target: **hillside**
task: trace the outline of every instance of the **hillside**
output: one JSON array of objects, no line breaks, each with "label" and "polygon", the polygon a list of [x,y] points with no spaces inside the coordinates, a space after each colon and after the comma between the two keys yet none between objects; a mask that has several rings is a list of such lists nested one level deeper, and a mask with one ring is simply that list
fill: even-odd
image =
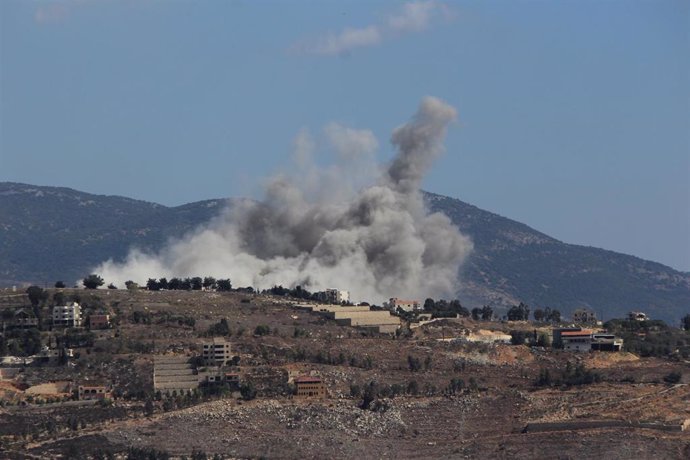
[{"label": "hillside", "polygon": [[[654,317],[675,322],[690,310],[690,276],[657,263],[606,250],[563,243],[522,224],[486,211],[456,199],[428,193],[427,198],[431,209],[446,213],[463,232],[472,237],[476,249],[459,274],[463,286],[458,295],[468,307],[488,303],[500,308],[522,300],[534,308],[547,306],[559,309],[566,314],[583,305],[592,308],[606,319],[637,309],[646,311]],[[121,197],[92,195],[66,188],[44,187],[13,183],[0,183],[0,286],[32,282],[51,285],[59,279],[69,282],[85,275],[90,268],[108,258],[123,258],[131,246],[151,250],[159,248],[171,237],[180,236],[216,215],[230,200],[212,200],[171,207]]]}]

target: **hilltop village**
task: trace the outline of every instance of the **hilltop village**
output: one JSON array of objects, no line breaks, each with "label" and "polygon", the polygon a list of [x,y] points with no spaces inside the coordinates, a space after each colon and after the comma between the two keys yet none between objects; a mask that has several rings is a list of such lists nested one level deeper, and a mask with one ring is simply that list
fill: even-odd
[{"label": "hilltop village", "polygon": [[560,457],[574,456],[587,444],[591,455],[645,457],[687,458],[690,454],[690,329],[690,317],[678,329],[637,311],[602,323],[592,309],[580,308],[566,318],[558,311],[519,304],[500,315],[489,306],[468,310],[457,300],[391,298],[382,305],[353,304],[347,291],[333,288],[320,293],[277,287],[260,293],[250,288],[234,289],[227,280],[193,278],[171,286],[167,280],[150,280],[144,288],[130,282],[125,289],[95,289],[93,275],[83,281],[89,289],[32,287],[0,290],[2,329],[0,345],[0,455],[4,458],[216,458],[300,457],[321,458],[406,456],[462,458],[539,457],[558,450]]}]

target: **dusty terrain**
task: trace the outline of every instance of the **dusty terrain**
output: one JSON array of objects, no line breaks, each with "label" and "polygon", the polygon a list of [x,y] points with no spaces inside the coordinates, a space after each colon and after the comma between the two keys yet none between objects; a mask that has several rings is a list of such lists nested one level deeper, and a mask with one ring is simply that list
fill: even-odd
[{"label": "dusty terrain", "polygon": [[[674,432],[640,428],[608,428],[522,433],[527,423],[598,420],[650,421],[672,425],[690,418],[690,366],[686,362],[601,352],[576,355],[554,350],[506,345],[471,344],[442,340],[475,329],[505,330],[520,328],[531,331],[530,324],[476,323],[470,319],[437,321],[398,337],[369,334],[296,309],[283,299],[236,293],[117,291],[100,290],[94,293],[79,292],[85,304],[97,304],[115,315],[115,328],[97,333],[94,343],[67,366],[45,365],[24,368],[13,380],[0,382],[2,397],[15,402],[0,409],[0,458],[88,458],[106,451],[125,455],[129,447],[152,448],[180,457],[198,451],[230,458],[575,458],[583,455],[613,458],[690,458],[690,430]],[[305,401],[290,396],[286,384],[260,390],[255,400],[245,401],[232,396],[204,398],[190,405],[177,402],[171,408],[154,399],[154,413],[144,416],[144,403],[152,394],[152,355],[157,354],[193,355],[198,352],[210,325],[227,318],[233,350],[241,357],[239,372],[246,377],[259,369],[276,368],[295,374],[318,374],[327,382],[328,399]],[[111,405],[27,404],[28,388],[49,389],[51,383],[66,380],[112,383],[116,397]],[[536,386],[542,368],[558,376],[569,362],[599,372],[601,382],[574,386]],[[352,385],[364,388],[372,382],[380,389],[403,388],[395,395],[380,392],[373,409],[361,409],[362,395],[351,396]],[[684,374],[679,384],[664,383],[664,377],[673,371]],[[252,333],[258,325],[267,325],[272,332],[258,337]],[[134,311],[148,316],[147,322],[133,323]],[[424,364],[415,372],[410,369],[409,356]],[[181,320],[185,317],[195,318],[193,327]],[[451,380],[463,382],[451,389]]]}]

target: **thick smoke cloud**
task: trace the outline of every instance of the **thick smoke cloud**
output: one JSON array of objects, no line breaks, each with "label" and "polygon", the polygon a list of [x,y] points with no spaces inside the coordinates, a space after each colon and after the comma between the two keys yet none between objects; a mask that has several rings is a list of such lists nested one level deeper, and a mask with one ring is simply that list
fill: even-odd
[{"label": "thick smoke cloud", "polygon": [[[207,225],[179,240],[172,242],[160,252],[152,255],[133,250],[122,264],[109,260],[94,270],[108,281],[120,285],[130,279],[141,283],[150,277],[203,276],[230,277],[234,286],[252,286],[261,290],[275,285],[292,286],[300,285],[311,290],[321,290],[331,287],[350,290],[354,298],[379,302],[393,296],[421,298],[453,295],[457,289],[457,270],[472,248],[470,240],[459,232],[445,215],[427,212],[420,190],[421,181],[435,159],[443,150],[442,142],[448,125],[456,118],[456,110],[439,99],[426,97],[412,120],[394,130],[391,140],[398,152],[386,169],[372,163],[377,144],[372,132],[330,124],[324,131],[340,158],[340,164],[324,169],[316,168],[310,158],[316,145],[307,131],[301,132],[296,141],[296,162],[299,168],[295,179],[282,174],[268,181],[263,201],[241,200]],[[372,175],[368,186],[353,185],[366,176],[365,171]]]}]

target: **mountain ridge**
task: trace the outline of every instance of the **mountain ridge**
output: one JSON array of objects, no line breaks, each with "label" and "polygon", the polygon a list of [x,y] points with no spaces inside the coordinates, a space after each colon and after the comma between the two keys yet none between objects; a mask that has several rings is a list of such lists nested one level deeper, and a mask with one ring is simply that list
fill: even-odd
[{"label": "mountain ridge", "polygon": [[[690,310],[690,275],[659,263],[604,249],[565,243],[529,226],[454,198],[425,192],[425,198],[430,209],[447,215],[460,230],[472,238],[475,249],[460,270],[458,296],[468,307],[491,304],[499,311],[522,300],[533,307],[551,306],[567,314],[577,307],[589,307],[606,318],[637,309],[649,311],[659,318],[675,321]],[[170,207],[156,203],[113,195],[95,195],[65,187],[40,186],[11,182],[0,182],[0,285],[35,283],[51,285],[58,279],[67,281],[81,278],[95,265],[110,258],[121,261],[132,246],[155,253],[171,238],[180,237],[216,216],[233,198],[210,199]]]}]

